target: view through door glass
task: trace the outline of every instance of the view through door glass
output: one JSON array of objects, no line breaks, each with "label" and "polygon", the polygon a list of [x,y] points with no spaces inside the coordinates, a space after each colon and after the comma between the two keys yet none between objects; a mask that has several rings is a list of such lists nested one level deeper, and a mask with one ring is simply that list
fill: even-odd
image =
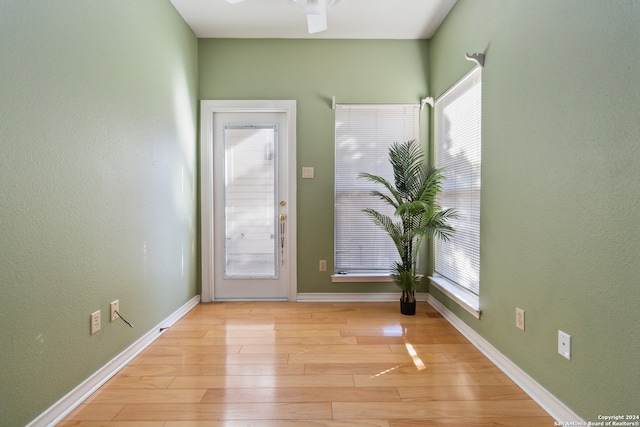
[{"label": "view through door glass", "polygon": [[225,278],[276,278],[278,273],[276,244],[277,226],[275,219],[276,179],[275,126],[224,126],[225,208],[224,218],[225,226],[225,253],[224,274]]},{"label": "view through door glass", "polygon": [[284,115],[280,113],[217,113],[214,118],[215,208],[215,222],[214,299],[243,300],[276,299],[286,299],[288,290],[287,270],[285,266],[286,237],[286,201],[280,197],[286,194],[286,158],[282,154],[285,142],[280,129],[284,122]]}]

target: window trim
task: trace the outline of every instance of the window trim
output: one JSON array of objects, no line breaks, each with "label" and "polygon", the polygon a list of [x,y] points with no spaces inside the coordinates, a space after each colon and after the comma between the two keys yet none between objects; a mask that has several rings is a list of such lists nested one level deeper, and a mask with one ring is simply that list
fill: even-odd
[{"label": "window trim", "polygon": [[434,287],[459,305],[476,318],[480,320],[482,312],[480,306],[479,296],[474,294],[443,277],[436,275],[428,276],[430,286]]},{"label": "window trim", "polygon": [[[332,282],[385,282],[389,283],[393,282],[390,268],[376,268],[366,269],[366,266],[361,265],[359,270],[357,265],[350,269],[339,267],[337,261],[337,235],[338,231],[337,222],[337,210],[334,214],[334,263],[335,271],[331,276]],[[410,122],[414,128],[408,133],[403,133],[403,139],[420,139],[420,111],[419,104],[393,103],[385,103],[383,104],[336,104],[335,110],[346,109],[355,109],[375,111],[381,109],[404,109],[403,115],[406,119],[406,109],[415,109],[416,117],[413,117]],[[334,184],[334,201],[337,207],[338,197],[337,184]],[[337,137],[337,127],[335,146],[337,160],[337,146],[338,142]],[[334,177],[337,181],[337,162],[336,161]],[[369,195],[371,190],[367,189],[363,195]],[[389,146],[395,141],[389,141]],[[353,194],[356,192],[352,190],[349,194]],[[410,129],[406,127],[405,132]]]},{"label": "window trim", "polygon": [[[476,318],[480,319],[481,315],[480,302],[479,297],[480,287],[478,282],[478,294],[472,291],[435,272],[435,253],[436,247],[434,243],[433,249],[434,251],[434,272],[429,278],[429,284],[459,305]],[[434,120],[433,127],[438,126],[436,119],[436,113],[438,106],[438,101],[445,97],[455,90],[460,84],[464,84],[469,79],[473,79],[475,73],[479,73],[480,85],[482,84],[482,67],[474,67],[437,98],[434,110]],[[438,135],[439,129],[434,132],[433,146],[434,152],[440,148],[437,147],[438,141],[435,136]],[[482,103],[480,97],[480,118],[482,115]],[[482,147],[482,140],[480,140],[480,147]],[[435,167],[441,167],[437,163]],[[480,255],[478,247],[478,258]],[[434,157],[434,163],[436,163],[435,156]]]},{"label": "window trim", "polygon": [[337,273],[331,275],[331,282],[336,283],[389,283],[393,282],[393,277],[388,273],[360,272],[355,272],[351,273],[347,273],[343,274]]}]

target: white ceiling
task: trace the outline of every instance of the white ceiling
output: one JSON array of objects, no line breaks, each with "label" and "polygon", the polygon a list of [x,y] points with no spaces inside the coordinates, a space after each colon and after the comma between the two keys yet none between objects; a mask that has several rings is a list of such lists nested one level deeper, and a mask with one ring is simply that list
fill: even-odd
[{"label": "white ceiling", "polygon": [[427,39],[431,38],[457,0],[339,0],[327,10],[328,30],[313,34],[308,33],[304,7],[295,4],[290,0],[246,0],[233,5],[224,0],[170,0],[174,6],[198,38],[310,38],[353,39]]}]

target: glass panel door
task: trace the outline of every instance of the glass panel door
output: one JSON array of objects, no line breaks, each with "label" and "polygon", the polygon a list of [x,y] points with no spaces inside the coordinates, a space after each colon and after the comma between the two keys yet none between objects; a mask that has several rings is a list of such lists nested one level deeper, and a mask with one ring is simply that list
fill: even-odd
[{"label": "glass panel door", "polygon": [[213,274],[214,300],[287,300],[289,296],[289,256],[290,237],[287,227],[288,204],[284,197],[288,194],[288,145],[286,127],[286,114],[278,112],[232,112],[226,113],[214,113],[213,145],[214,219],[214,263]]}]

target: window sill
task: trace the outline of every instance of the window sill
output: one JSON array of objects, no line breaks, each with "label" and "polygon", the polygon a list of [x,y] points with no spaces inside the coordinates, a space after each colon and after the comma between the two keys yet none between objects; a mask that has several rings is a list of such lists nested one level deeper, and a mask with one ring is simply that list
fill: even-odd
[{"label": "window sill", "polygon": [[348,274],[335,274],[331,275],[331,281],[335,283],[338,282],[367,283],[374,282],[393,282],[393,278],[390,274],[386,273],[352,273]]},{"label": "window sill", "polygon": [[479,297],[476,295],[456,285],[444,278],[435,276],[429,276],[430,284],[443,293],[452,300],[458,304],[476,318],[480,320],[481,312],[479,305]]}]

